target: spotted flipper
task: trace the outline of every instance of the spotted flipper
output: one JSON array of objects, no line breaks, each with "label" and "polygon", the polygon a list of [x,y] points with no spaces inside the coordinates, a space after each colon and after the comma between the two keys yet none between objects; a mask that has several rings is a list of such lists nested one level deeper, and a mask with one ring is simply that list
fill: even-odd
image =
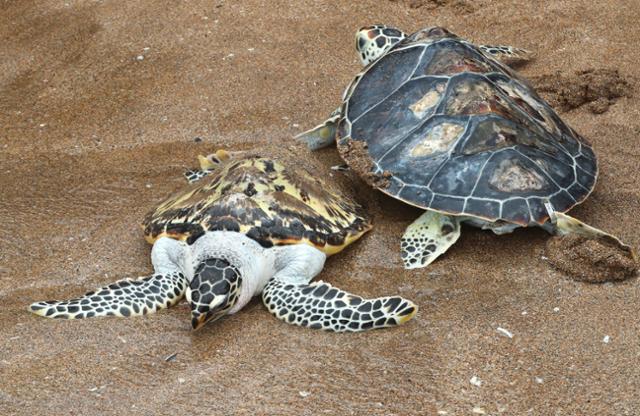
[{"label": "spotted flipper", "polygon": [[32,303],[28,308],[31,312],[44,317],[66,319],[77,319],[104,316],[119,316],[124,317],[145,315],[173,305],[183,297],[187,284],[187,280],[183,274],[175,272],[168,274],[157,274],[137,279],[123,279],[95,291],[89,292],[78,298],[65,301],[48,301]]},{"label": "spotted flipper", "polygon": [[498,45],[479,45],[480,50],[481,49],[490,56],[506,65],[513,66],[517,66],[525,63],[529,61],[533,58],[534,54],[527,50],[510,46]]},{"label": "spotted flipper", "polygon": [[283,321],[300,326],[337,332],[353,332],[395,326],[405,323],[413,317],[417,311],[417,306],[410,301],[400,297],[385,297],[370,299],[365,299],[338,289],[322,281],[318,281],[307,284],[288,283],[279,279],[271,279],[263,290],[262,295],[263,301],[270,312]]},{"label": "spotted flipper", "polygon": [[411,269],[425,267],[432,262],[452,245],[456,242],[460,235],[460,222],[458,218],[429,210],[424,213],[417,219],[413,223],[408,226],[401,240],[401,250],[403,262],[406,269]]},{"label": "spotted flipper", "polygon": [[295,139],[302,141],[312,150],[317,150],[328,146],[334,143],[336,135],[337,125],[341,115],[341,110],[338,108],[332,112],[329,118],[321,124],[295,136]]},{"label": "spotted flipper", "polygon": [[224,162],[230,159],[230,154],[224,150],[220,149],[213,153],[206,156],[198,155],[198,158],[200,169],[189,169],[183,174],[189,183],[193,183],[208,175]]}]

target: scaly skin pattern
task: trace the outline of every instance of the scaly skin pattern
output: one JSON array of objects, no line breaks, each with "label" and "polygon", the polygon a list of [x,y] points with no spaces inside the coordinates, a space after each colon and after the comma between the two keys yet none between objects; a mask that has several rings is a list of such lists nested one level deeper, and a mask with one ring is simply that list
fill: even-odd
[{"label": "scaly skin pattern", "polygon": [[124,317],[145,315],[172,306],[182,299],[187,285],[187,281],[183,273],[173,273],[169,274],[157,274],[137,279],[124,279],[113,283],[105,287],[87,293],[83,296],[65,301],[51,301],[37,302],[30,305],[29,310],[38,315],[51,318],[68,319],[76,319],[105,316],[119,316]]},{"label": "scaly skin pattern", "polygon": [[[192,306],[192,328],[197,329],[205,323],[216,319],[228,313],[237,301],[242,283],[242,278],[238,269],[223,258],[210,258],[200,263],[196,270],[187,290],[187,299]],[[217,305],[213,309],[211,305]]]},{"label": "scaly skin pattern", "polygon": [[270,312],[283,321],[300,326],[337,332],[353,332],[399,325],[411,319],[417,311],[417,305],[400,297],[384,297],[373,299],[366,299],[350,294],[338,289],[323,281],[318,281],[307,284],[294,284],[272,279],[266,286],[262,293],[263,300]]},{"label": "scaly skin pattern", "polygon": [[381,191],[414,206],[452,215],[462,215],[492,222],[503,222],[525,226],[540,226],[550,219],[544,205],[549,200],[557,212],[565,212],[584,200],[594,188],[598,173],[596,157],[589,143],[562,120],[552,107],[541,98],[524,78],[494,57],[525,53],[515,48],[479,47],[440,27],[433,27],[415,32],[393,45],[358,74],[347,89],[337,129],[337,147],[341,155],[353,170]]}]

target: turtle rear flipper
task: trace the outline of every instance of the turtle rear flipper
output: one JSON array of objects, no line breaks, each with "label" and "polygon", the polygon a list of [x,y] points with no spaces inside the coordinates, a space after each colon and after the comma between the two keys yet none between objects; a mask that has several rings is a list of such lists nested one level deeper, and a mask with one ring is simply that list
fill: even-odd
[{"label": "turtle rear flipper", "polygon": [[428,210],[411,224],[407,228],[401,240],[401,249],[403,262],[406,269],[410,269],[426,267],[456,242],[460,235],[460,221],[458,217],[450,216],[434,211]]},{"label": "turtle rear flipper", "polygon": [[592,239],[603,239],[611,242],[635,258],[635,254],[631,247],[622,242],[619,238],[585,223],[567,214],[555,211],[553,207],[550,203],[546,203],[545,207],[549,213],[550,221],[543,226],[550,233],[558,235],[564,235],[573,234]]},{"label": "turtle rear flipper", "polygon": [[220,149],[213,153],[206,156],[198,155],[198,158],[200,169],[189,169],[185,171],[184,176],[189,183],[193,183],[208,175],[216,169],[223,163],[230,159],[231,155],[226,150]]},{"label": "turtle rear flipper", "polygon": [[302,141],[312,150],[317,150],[329,146],[335,142],[337,128],[337,124],[341,116],[341,110],[338,108],[332,112],[329,118],[322,123],[310,129],[295,136],[295,139]]},{"label": "turtle rear flipper", "polygon": [[77,319],[104,316],[119,316],[124,317],[145,315],[173,305],[183,297],[188,282],[182,273],[175,272],[164,274],[155,274],[135,279],[124,279],[97,290],[89,292],[82,296],[74,299],[63,301],[48,301],[32,303],[28,308],[31,312],[44,317],[66,319]]},{"label": "turtle rear flipper", "polygon": [[521,65],[533,59],[534,53],[530,51],[523,49],[505,45],[479,45],[479,48],[490,56],[506,65],[514,67]]}]

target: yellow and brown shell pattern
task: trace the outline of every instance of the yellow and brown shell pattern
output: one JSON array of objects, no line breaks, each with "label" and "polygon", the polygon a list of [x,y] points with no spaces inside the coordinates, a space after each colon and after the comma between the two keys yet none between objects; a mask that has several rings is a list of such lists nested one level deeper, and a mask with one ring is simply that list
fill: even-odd
[{"label": "yellow and brown shell pattern", "polygon": [[293,171],[274,160],[258,157],[252,157],[240,160],[230,160],[194,185],[169,197],[145,217],[143,224],[146,239],[151,243],[163,236],[192,242],[205,232],[223,230],[241,232],[266,247],[299,243],[308,244],[330,255],[338,252],[371,229],[371,223],[362,207],[302,169]]},{"label": "yellow and brown shell pattern", "polygon": [[436,27],[419,31],[401,41],[356,77],[346,92],[338,129],[338,149],[347,163],[374,186],[392,196],[416,206],[456,215],[472,216],[491,221],[504,221],[525,226],[545,223],[548,219],[545,202],[550,201],[556,211],[564,212],[585,199],[593,189],[597,175],[596,157],[589,143],[564,122],[520,75],[486,54],[479,48],[442,28]]}]

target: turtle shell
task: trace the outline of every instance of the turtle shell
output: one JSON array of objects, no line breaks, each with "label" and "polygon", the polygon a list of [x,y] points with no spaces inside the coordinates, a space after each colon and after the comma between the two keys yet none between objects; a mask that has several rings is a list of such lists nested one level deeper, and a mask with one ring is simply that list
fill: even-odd
[{"label": "turtle shell", "polygon": [[550,201],[556,211],[565,212],[586,198],[595,185],[597,174],[596,158],[589,143],[569,127],[526,81],[509,68],[486,55],[477,47],[442,28],[437,27],[419,31],[400,42],[356,77],[346,91],[337,133],[338,148],[344,160],[371,184],[384,192],[409,204],[450,214],[476,217],[493,222],[502,221],[523,225],[545,223],[549,218],[543,203]]},{"label": "turtle shell", "polygon": [[161,236],[167,236],[191,243],[205,232],[222,230],[242,232],[265,247],[290,244],[307,243],[329,254],[340,251],[371,228],[370,220],[359,205],[345,197],[305,171],[299,170],[292,172],[277,161],[258,157],[239,160],[231,160],[194,185],[169,197],[147,215],[142,223],[146,238],[151,244]]}]

